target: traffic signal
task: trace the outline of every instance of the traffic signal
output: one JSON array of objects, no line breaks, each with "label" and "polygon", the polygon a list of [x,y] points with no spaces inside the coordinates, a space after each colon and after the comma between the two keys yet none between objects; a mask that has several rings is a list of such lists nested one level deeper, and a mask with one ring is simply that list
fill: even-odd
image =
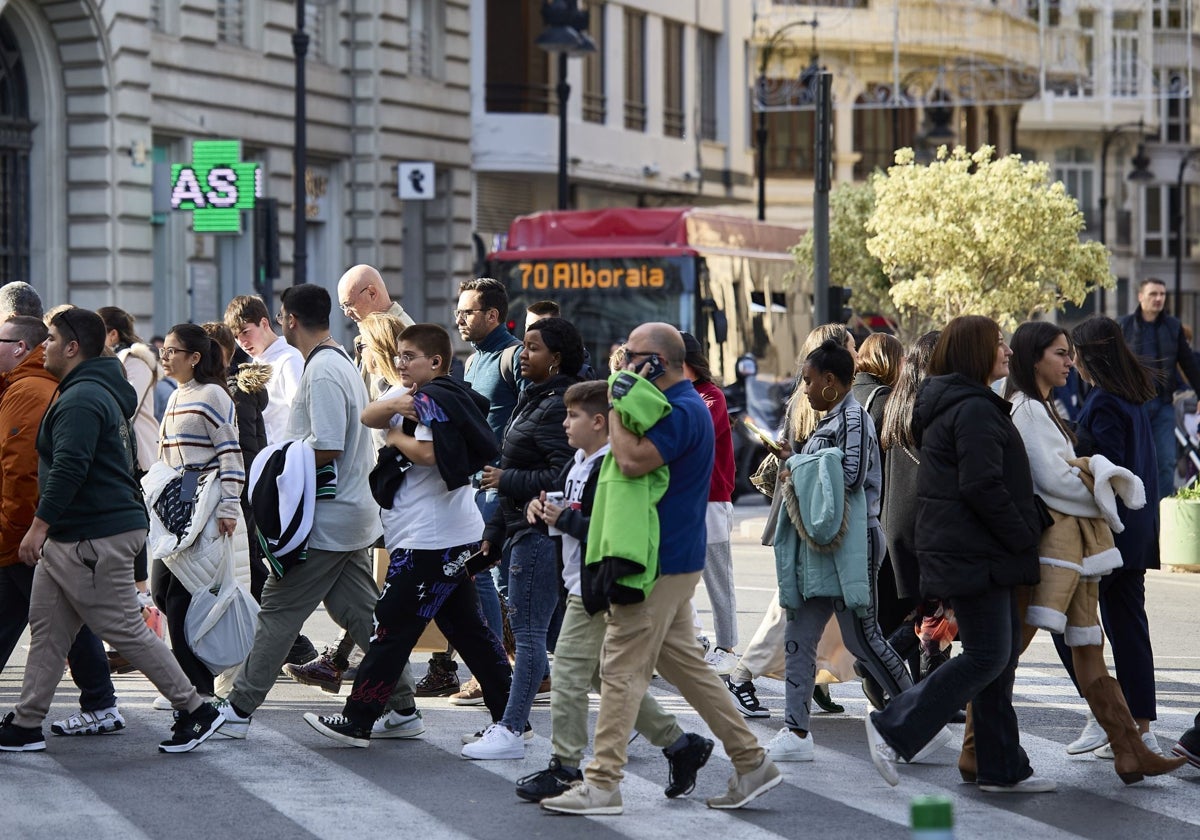
[{"label": "traffic signal", "polygon": [[829,311],[826,323],[846,324],[853,316],[853,310],[849,303],[852,293],[850,288],[835,286],[830,286],[828,292]]}]

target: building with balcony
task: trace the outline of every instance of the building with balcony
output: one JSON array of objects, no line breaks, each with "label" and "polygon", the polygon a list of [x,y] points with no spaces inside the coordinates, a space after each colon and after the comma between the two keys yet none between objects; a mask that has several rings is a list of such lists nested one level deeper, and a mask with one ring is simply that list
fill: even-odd
[{"label": "building with balcony", "polygon": [[[572,208],[745,203],[752,199],[754,161],[748,138],[746,47],[752,22],[752,0],[698,0],[686,3],[645,0],[614,2],[587,0],[579,5],[589,13],[588,33],[598,46],[594,54],[568,60],[568,170]],[[485,35],[471,40],[471,158],[475,176],[474,215],[476,228],[487,245],[518,215],[555,207],[558,160],[557,62],[535,44],[543,26],[538,3],[471,0],[471,30]]]},{"label": "building with balcony", "polygon": [[[171,210],[172,165],[191,161],[193,140],[240,140],[242,161],[259,165],[261,197],[278,198],[282,269],[275,289],[292,282],[294,61],[292,40],[298,3],[288,0],[147,0],[141,3],[106,3],[99,0],[0,0],[0,281],[28,280],[50,305],[68,301],[87,308],[114,303],[134,313],[145,336],[181,321],[219,318],[230,296],[255,291],[254,214],[242,213],[241,233],[196,233],[190,213]],[[309,2],[300,5],[310,42],[307,55],[306,277],[333,290],[344,267],[362,261],[379,266],[392,292],[414,316],[448,323],[458,281],[471,271],[469,0],[340,0]],[[431,162],[435,168],[430,201],[400,201],[396,166],[403,161]]]}]

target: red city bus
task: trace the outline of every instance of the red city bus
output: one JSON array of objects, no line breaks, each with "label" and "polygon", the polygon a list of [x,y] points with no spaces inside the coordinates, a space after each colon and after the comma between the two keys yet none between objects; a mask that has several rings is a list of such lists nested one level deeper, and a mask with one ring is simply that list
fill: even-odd
[{"label": "red city bus", "polygon": [[502,248],[488,255],[488,273],[506,283],[510,304],[510,319],[521,333],[528,304],[552,299],[581,332],[596,368],[604,372],[611,345],[624,337],[639,323],[664,320],[694,334],[707,349],[715,379],[732,384],[740,356],[753,355],[762,374],[782,377],[793,373],[794,361],[811,322],[808,280],[796,280],[791,250],[804,231],[693,208],[621,208],[587,211],[547,211],[514,219]]}]

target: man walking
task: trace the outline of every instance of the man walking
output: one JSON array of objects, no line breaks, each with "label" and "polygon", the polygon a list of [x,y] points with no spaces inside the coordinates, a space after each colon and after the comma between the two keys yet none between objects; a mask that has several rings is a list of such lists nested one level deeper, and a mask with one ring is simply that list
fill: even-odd
[{"label": "man walking", "polygon": [[304,364],[303,358],[298,351],[277,335],[272,327],[267,308],[262,299],[256,296],[242,295],[232,299],[226,308],[224,320],[240,346],[256,363],[269,365],[273,368],[267,385],[268,404],[263,412],[268,444],[274,444],[287,439],[286,431],[292,402],[296,393]]},{"label": "man walking", "polygon": [[103,357],[106,332],[102,318],[90,311],[69,308],[52,317],[45,346],[45,369],[59,379],[59,397],[44,414],[37,437],[40,500],[31,524],[17,550],[21,562],[35,568],[29,612],[31,643],[19,703],[0,723],[0,751],[28,751],[45,749],[41,726],[62,676],[64,657],[84,622],[98,635],[118,647],[137,669],[143,672],[178,711],[172,737],[159,745],[160,752],[189,752],[213,734],[225,720],[219,711],[203,703],[167,647],[144,623],[133,583],[133,560],[145,541],[148,522],[140,487],[134,476],[134,436],[128,420],[138,402],[116,356]]},{"label": "man walking", "polygon": [[708,408],[684,374],[685,346],[679,331],[665,322],[643,324],[631,333],[625,350],[625,369],[637,371],[658,387],[671,409],[641,437],[625,427],[618,411],[610,411],[611,453],[623,477],[642,477],[666,464],[670,480],[657,508],[659,527],[658,557],[660,574],[646,598],[639,603],[612,603],[610,609],[600,669],[602,685],[600,707],[594,738],[594,758],[585,771],[585,781],[560,796],[542,801],[542,808],[565,814],[620,814],[623,808],[619,787],[627,757],[627,745],[639,707],[656,667],[660,674],[674,685],[720,739],[735,769],[726,794],[706,800],[709,808],[736,809],[781,783],[782,777],[748,728],[719,676],[706,663],[693,629],[691,601],[704,564],[706,511],[714,453],[714,430]]},{"label": "man walking", "polygon": [[1147,278],[1138,287],[1138,308],[1120,320],[1122,331],[1129,346],[1151,369],[1159,372],[1157,397],[1146,405],[1154,433],[1157,461],[1158,497],[1147,501],[1152,504],[1173,493],[1175,488],[1176,458],[1175,417],[1173,397],[1181,383],[1177,372],[1181,369],[1190,387],[1200,391],[1200,371],[1179,320],[1165,313],[1166,284],[1158,278]]},{"label": "man walking", "polygon": [[[368,474],[374,462],[369,432],[358,420],[366,404],[365,386],[351,359],[329,334],[331,300],[327,290],[313,284],[302,284],[285,289],[278,318],[285,340],[300,352],[305,361],[287,430],[288,438],[305,442],[314,450],[317,470],[332,465],[337,488],[322,490],[315,504],[305,560],[289,568],[282,577],[271,574],[264,587],[253,647],[236,678],[232,692],[219,706],[227,719],[225,734],[238,739],[247,736],[252,715],[268,694],[303,623],[323,601],[331,619],[347,630],[362,649],[368,649],[372,632],[372,612],[379,593],[371,571],[370,549],[382,532],[378,507],[369,491]],[[409,738],[424,732],[424,725],[402,681],[388,706],[400,712],[391,719],[393,734],[402,723]]]}]

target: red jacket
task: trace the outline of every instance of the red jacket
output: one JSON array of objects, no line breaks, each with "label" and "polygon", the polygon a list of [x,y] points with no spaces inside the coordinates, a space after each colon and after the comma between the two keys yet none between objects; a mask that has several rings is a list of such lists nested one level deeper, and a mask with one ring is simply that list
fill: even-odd
[{"label": "red jacket", "polygon": [[708,502],[731,502],[735,479],[735,464],[733,454],[732,432],[725,399],[722,390],[712,382],[695,382],[695,388],[709,409],[714,426],[715,444],[714,461]]},{"label": "red jacket", "polygon": [[39,460],[35,445],[40,423],[58,385],[58,380],[43,368],[44,350],[38,345],[5,378],[5,387],[0,399],[0,567],[18,563],[18,548],[33,519],[38,502],[38,472]]}]

